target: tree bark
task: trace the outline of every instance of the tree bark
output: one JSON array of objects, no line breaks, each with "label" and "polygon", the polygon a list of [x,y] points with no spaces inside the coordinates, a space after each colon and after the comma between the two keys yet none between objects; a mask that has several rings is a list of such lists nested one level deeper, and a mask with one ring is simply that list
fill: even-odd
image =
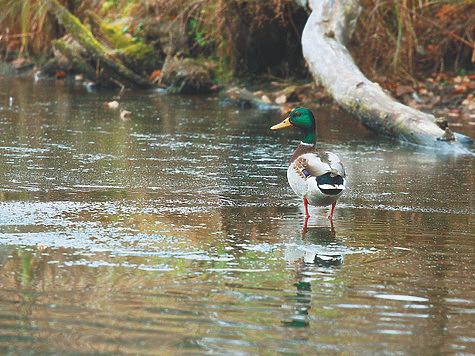
[{"label": "tree bark", "polygon": [[404,141],[420,145],[437,147],[454,151],[465,152],[469,151],[460,143],[470,143],[471,139],[463,135],[451,133],[450,129],[443,130],[437,124],[434,116],[399,103],[391,97],[377,84],[368,80],[356,65],[351,55],[345,45],[355,28],[360,11],[360,6],[356,0],[309,0],[309,5],[312,11],[303,31],[302,38],[303,54],[314,77],[333,97],[338,104],[344,109],[355,115],[362,124],[374,131]]}]

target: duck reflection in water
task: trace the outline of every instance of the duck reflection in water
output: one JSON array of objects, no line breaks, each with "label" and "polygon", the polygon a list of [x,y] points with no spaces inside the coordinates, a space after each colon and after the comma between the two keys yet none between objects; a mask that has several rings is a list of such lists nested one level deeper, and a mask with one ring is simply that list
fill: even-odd
[{"label": "duck reflection in water", "polygon": [[331,227],[317,226],[308,226],[306,220],[304,230],[300,238],[295,239],[292,244],[288,244],[285,253],[285,258],[292,263],[312,266],[323,267],[337,267],[343,264],[343,254],[340,244],[337,243],[335,231],[333,225]]},{"label": "duck reflection in water", "polygon": [[316,289],[323,280],[328,284],[328,279],[332,274],[332,270],[341,266],[344,260],[344,253],[341,246],[336,241],[336,237],[334,228],[318,226],[316,227],[308,227],[306,218],[304,231],[300,237],[287,246],[285,253],[285,257],[289,263],[295,264],[296,278],[296,296],[288,296],[289,302],[285,308],[294,310],[294,314],[289,317],[289,320],[282,320],[283,326],[300,327],[308,327],[310,324],[309,311],[311,309],[312,299],[316,295],[312,291],[312,285]]},{"label": "duck reflection in water", "polygon": [[[308,232],[308,227],[307,229],[308,223],[308,219],[309,221],[310,216],[305,216],[304,225],[302,232],[303,236],[304,235]],[[336,233],[334,228],[334,224],[332,219],[330,219],[330,230],[334,238],[336,237]],[[327,228],[323,228],[321,229],[325,229]]]}]

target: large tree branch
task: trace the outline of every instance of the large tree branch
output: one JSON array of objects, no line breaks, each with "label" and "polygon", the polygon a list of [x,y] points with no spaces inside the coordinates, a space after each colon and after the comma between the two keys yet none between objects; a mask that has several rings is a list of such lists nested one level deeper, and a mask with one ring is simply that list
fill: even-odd
[{"label": "large tree branch", "polygon": [[433,146],[463,152],[467,151],[459,142],[471,139],[461,135],[452,133],[449,129],[443,130],[436,124],[434,116],[399,103],[391,97],[377,84],[368,80],[356,65],[345,45],[355,26],[360,11],[360,7],[356,0],[309,0],[309,4],[312,10],[302,34],[302,40],[303,54],[316,81],[323,85],[341,107],[355,115],[363,125],[379,133],[412,143],[428,146]]}]

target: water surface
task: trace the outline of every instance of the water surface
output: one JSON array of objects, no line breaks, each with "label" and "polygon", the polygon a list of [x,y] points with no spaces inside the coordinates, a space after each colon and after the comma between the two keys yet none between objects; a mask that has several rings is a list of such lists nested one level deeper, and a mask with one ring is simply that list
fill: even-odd
[{"label": "water surface", "polygon": [[[303,208],[286,183],[287,162],[299,141],[299,132],[268,130],[281,119],[278,111],[243,110],[222,106],[217,98],[169,96],[154,91],[126,92],[120,99],[122,107],[132,112],[129,120],[121,120],[119,113],[105,109],[102,102],[112,100],[115,92],[91,92],[76,84],[3,77],[0,81],[0,346],[1,354],[233,354],[463,354],[475,354],[473,326],[473,155],[443,155],[374,136],[341,112],[318,111],[318,146],[339,154],[349,172],[349,188],[336,207],[333,226],[326,218],[329,208],[313,208],[305,230]],[[469,126],[460,131],[474,137]]]}]

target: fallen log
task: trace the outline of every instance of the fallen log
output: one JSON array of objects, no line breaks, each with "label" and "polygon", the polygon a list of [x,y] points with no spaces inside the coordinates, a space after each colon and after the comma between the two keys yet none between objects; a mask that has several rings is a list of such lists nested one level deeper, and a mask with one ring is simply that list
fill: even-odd
[{"label": "fallen log", "polygon": [[367,79],[357,66],[345,45],[353,32],[360,12],[360,6],[356,0],[308,0],[309,5],[312,11],[308,19],[302,34],[302,43],[303,53],[314,79],[325,88],[334,99],[342,108],[355,115],[362,124],[372,130],[399,140],[415,144],[440,148],[458,152],[469,152],[462,144],[470,144],[474,141],[466,136],[454,133],[448,128],[444,130],[436,124],[437,120],[433,115],[427,114],[398,102],[387,94],[378,84]]},{"label": "fallen log", "polygon": [[[147,78],[138,75],[124,65],[120,60],[115,57],[113,52],[107,50],[82,23],[63,6],[55,0],[46,0],[57,19],[66,29],[71,35],[93,58],[97,60],[98,64],[104,73],[102,75],[109,76],[122,86],[150,87],[151,85]],[[95,71],[100,73],[100,70]]]},{"label": "fallen log", "polygon": [[[55,40],[51,43],[53,43],[54,48],[60,52],[63,56],[67,58],[71,65],[74,70],[82,74],[86,77],[96,82],[100,80],[96,74],[97,74],[93,67],[79,54],[69,44],[62,40]],[[112,84],[111,82],[107,84]]]}]

